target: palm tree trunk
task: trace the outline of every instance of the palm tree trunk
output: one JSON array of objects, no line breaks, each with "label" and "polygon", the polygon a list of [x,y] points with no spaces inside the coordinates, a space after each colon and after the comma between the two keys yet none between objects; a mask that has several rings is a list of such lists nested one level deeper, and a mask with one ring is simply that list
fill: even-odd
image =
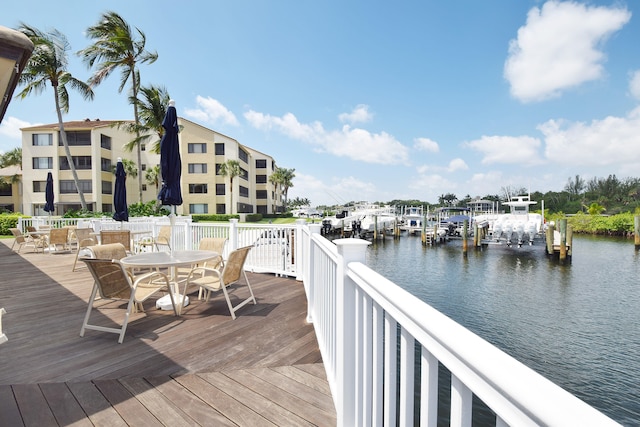
[{"label": "palm tree trunk", "polygon": [[139,202],[142,203],[143,201],[142,184],[142,170],[141,149],[139,137],[140,137],[139,124],[139,117],[137,101],[138,89],[138,84],[135,71],[135,67],[132,70],[132,83],[133,87],[132,90],[134,101],[134,118],[136,126],[136,140],[138,176]]},{"label": "palm tree trunk", "polygon": [[60,129],[60,133],[65,151],[66,156],[68,161],[80,200],[82,210],[87,211],[87,205],[85,200],[83,191],[79,184],[79,181],[71,153],[68,145],[67,136],[65,131],[60,107],[58,94],[57,87],[54,87],[54,95],[58,120]]}]

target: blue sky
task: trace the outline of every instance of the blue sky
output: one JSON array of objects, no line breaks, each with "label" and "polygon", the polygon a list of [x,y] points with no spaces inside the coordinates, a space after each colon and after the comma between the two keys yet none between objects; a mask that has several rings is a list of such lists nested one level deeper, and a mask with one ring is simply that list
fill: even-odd
[{"label": "blue sky", "polygon": [[[633,1],[520,1],[486,0],[384,2],[380,1],[188,1],[176,3],[161,0],[111,1],[107,2],[34,0],[4,4],[0,25],[15,28],[23,21],[42,30],[57,29],[66,35],[71,45],[69,70],[78,78],[87,80],[92,72],[73,54],[91,43],[83,32],[107,10],[113,10],[147,35],[147,48],[160,54],[157,63],[141,66],[142,84],[164,85],[175,100],[179,115],[229,136],[246,145],[273,156],[280,167],[295,168],[294,184],[288,198],[307,197],[313,205],[400,199],[416,199],[436,203],[440,194],[453,193],[459,197],[501,194],[502,188],[529,188],[533,191],[562,190],[570,177],[640,177],[640,3]],[[13,100],[0,127],[0,152],[20,146],[20,126],[57,122],[51,91],[22,100]],[[86,102],[73,93],[65,120],[97,119],[131,119],[133,114],[125,93],[118,94],[119,75],[113,75],[95,90],[94,102]]]}]

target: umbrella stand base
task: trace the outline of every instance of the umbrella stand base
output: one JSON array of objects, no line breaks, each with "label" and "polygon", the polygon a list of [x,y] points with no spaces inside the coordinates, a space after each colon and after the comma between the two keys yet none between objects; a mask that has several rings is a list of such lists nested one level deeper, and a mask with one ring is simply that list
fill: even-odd
[{"label": "umbrella stand base", "polygon": [[[172,307],[171,299],[169,295],[165,295],[156,301],[156,308],[163,310],[173,310],[173,305]],[[178,306],[182,300],[183,296],[180,294],[174,294],[173,297]],[[184,302],[183,307],[189,306],[189,297],[184,295]]]}]

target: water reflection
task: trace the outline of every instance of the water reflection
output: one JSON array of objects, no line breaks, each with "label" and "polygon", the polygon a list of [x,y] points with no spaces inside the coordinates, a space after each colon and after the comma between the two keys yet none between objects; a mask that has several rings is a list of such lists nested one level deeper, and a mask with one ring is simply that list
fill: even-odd
[{"label": "water reflection", "polygon": [[637,397],[640,380],[640,330],[638,326],[640,302],[640,284],[637,279],[640,256],[634,249],[633,241],[574,236],[573,258],[571,264],[560,264],[546,258],[543,246],[524,246],[518,249],[495,245],[479,250],[471,247],[465,257],[460,242],[451,242],[433,247],[423,247],[419,238],[407,236],[398,240],[388,239],[383,243],[375,243],[368,248],[367,264],[372,268],[453,319],[621,423],[628,425],[640,425],[640,406]]}]

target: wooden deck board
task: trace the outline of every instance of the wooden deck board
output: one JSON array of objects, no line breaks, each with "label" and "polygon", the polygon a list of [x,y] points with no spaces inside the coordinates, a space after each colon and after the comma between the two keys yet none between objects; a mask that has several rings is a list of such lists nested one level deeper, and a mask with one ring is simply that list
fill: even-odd
[{"label": "wooden deck board", "polygon": [[[86,267],[70,272],[75,254],[16,253],[9,250],[13,239],[2,239],[0,243],[0,275],[0,305],[8,312],[3,318],[3,328],[9,340],[0,346],[0,425],[163,425],[335,425],[335,413],[312,325],[306,323],[306,299],[301,282],[268,274],[248,274],[259,304],[244,306],[232,321],[223,297],[215,294],[209,302],[197,300],[197,292],[190,294],[191,303],[178,318],[170,311],[155,310],[155,300],[145,302],[145,312],[132,315],[123,344],[117,344],[117,334],[88,330],[82,338],[79,333],[93,283]],[[95,301],[91,321],[115,326],[123,318],[124,308],[121,302]],[[237,293],[242,296],[245,290],[240,288]]]}]

